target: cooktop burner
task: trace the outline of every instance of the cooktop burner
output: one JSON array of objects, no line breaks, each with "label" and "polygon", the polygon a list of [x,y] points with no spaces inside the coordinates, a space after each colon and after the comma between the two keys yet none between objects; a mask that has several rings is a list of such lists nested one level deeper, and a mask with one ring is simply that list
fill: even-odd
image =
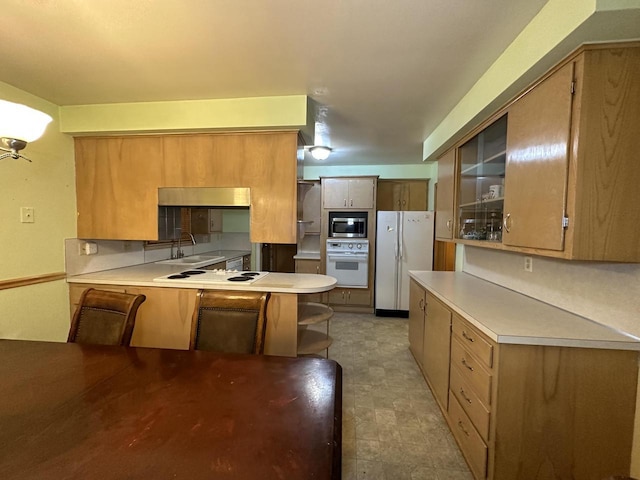
[{"label": "cooktop burner", "polygon": [[221,284],[231,282],[242,282],[250,284],[266,276],[269,272],[241,272],[234,270],[216,270],[192,269],[179,272],[152,279],[156,282],[189,283],[204,284]]}]

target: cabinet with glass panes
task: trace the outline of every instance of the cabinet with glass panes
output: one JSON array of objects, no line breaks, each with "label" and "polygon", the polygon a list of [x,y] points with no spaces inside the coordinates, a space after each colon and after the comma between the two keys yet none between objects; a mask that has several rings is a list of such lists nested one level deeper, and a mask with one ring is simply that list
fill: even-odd
[{"label": "cabinet with glass panes", "polygon": [[461,239],[500,242],[502,237],[502,224],[504,204],[504,183],[505,171],[507,115],[504,115],[483,130],[459,148],[459,160],[460,170],[458,194],[459,228],[456,236]]}]

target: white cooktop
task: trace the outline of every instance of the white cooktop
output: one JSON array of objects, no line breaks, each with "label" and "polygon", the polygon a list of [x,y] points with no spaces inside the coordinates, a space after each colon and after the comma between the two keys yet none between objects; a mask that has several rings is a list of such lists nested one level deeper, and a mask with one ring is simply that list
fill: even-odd
[{"label": "white cooktop", "polygon": [[265,277],[270,272],[226,270],[187,269],[180,272],[158,277],[153,279],[154,282],[175,283],[219,284],[226,283],[250,284]]}]

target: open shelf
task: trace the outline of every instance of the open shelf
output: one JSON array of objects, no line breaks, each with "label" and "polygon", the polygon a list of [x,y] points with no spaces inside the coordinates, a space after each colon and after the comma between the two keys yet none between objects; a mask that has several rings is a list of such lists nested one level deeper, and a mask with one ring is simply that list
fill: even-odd
[{"label": "open shelf", "polygon": [[300,328],[298,331],[298,342],[297,355],[303,355],[316,354],[329,348],[333,342],[332,337],[322,332],[317,331],[304,328]]}]

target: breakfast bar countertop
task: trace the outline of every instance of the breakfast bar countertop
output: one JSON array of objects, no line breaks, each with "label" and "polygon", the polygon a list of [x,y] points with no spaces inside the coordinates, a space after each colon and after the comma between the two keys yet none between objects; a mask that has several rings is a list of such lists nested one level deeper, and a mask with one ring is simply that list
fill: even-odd
[{"label": "breakfast bar countertop", "polygon": [[226,283],[181,283],[179,279],[174,282],[155,282],[154,278],[177,273],[190,269],[190,266],[156,263],[148,263],[138,265],[76,275],[67,277],[67,283],[81,283],[111,285],[122,285],[173,288],[183,288],[233,290],[262,291],[276,293],[318,293],[331,290],[337,282],[335,278],[327,275],[270,272],[264,277],[250,284]]},{"label": "breakfast bar countertop", "polygon": [[465,273],[458,272],[409,271],[410,276],[456,313],[472,324],[497,343],[558,346],[626,350],[640,351],[640,340],[633,336],[498,285]]}]

